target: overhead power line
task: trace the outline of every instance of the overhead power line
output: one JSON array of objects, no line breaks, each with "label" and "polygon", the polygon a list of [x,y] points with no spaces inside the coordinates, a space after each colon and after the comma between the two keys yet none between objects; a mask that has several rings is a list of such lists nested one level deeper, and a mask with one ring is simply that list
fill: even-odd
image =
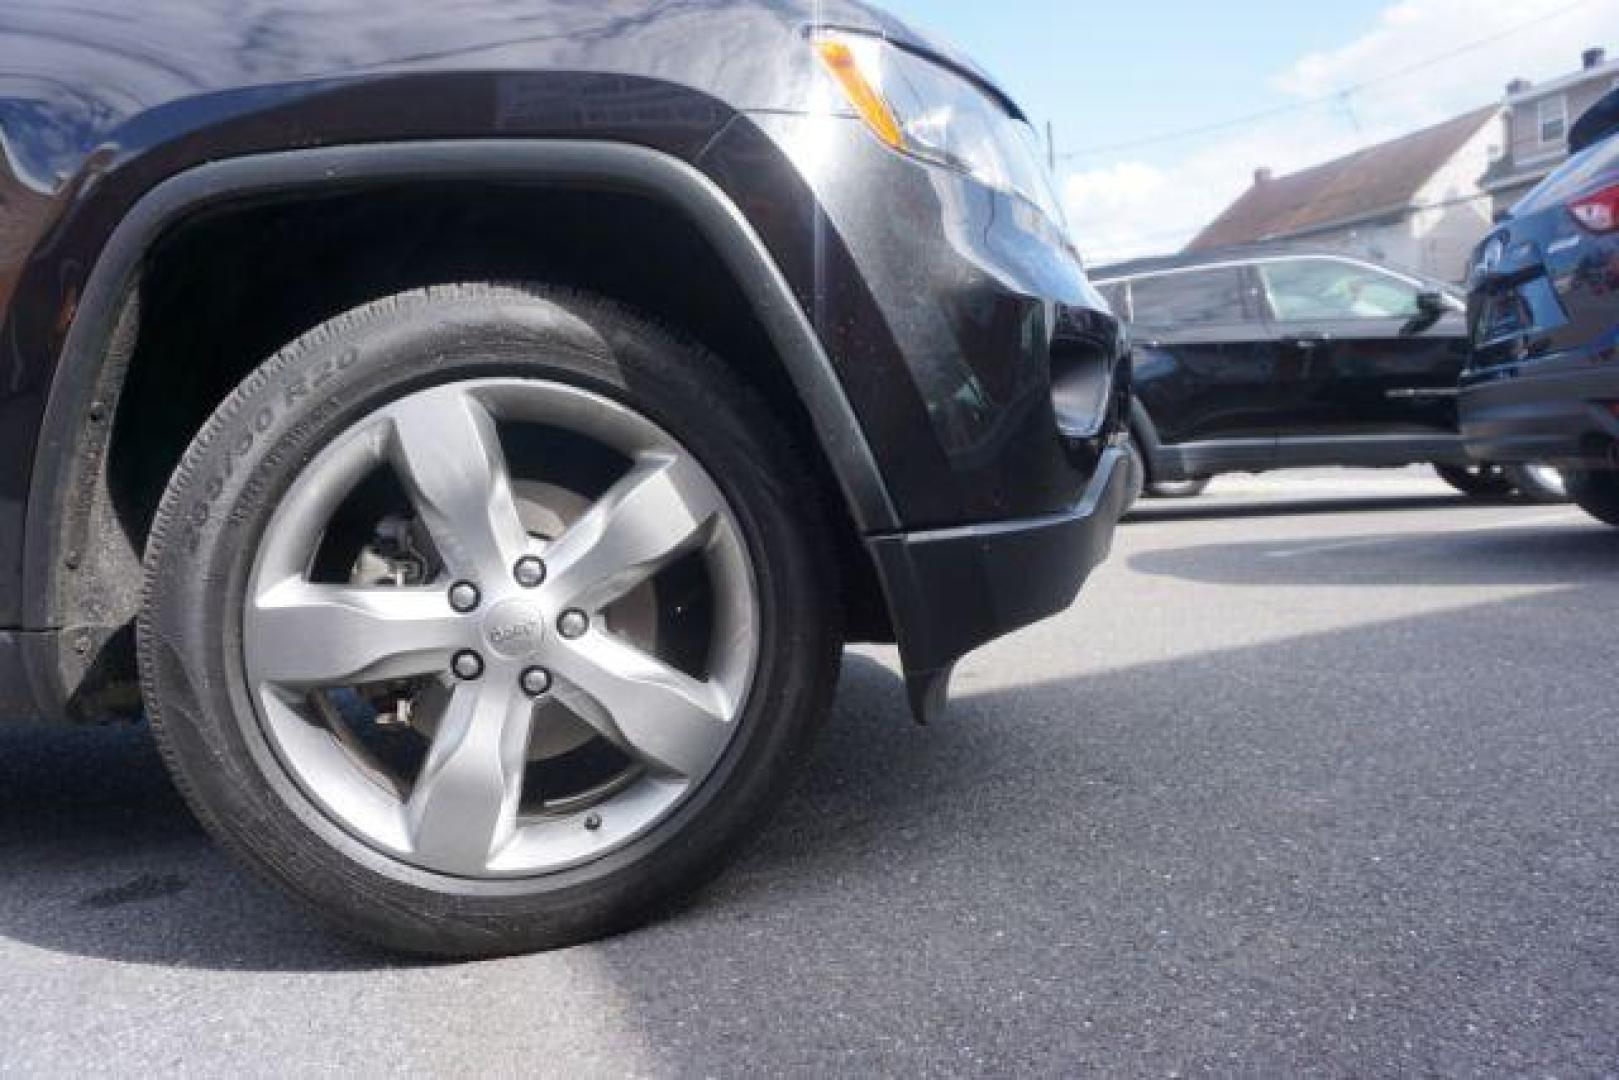
[{"label": "overhead power line", "polygon": [[1530,21],[1473,41],[1419,62],[1369,78],[1324,95],[1290,103],[1212,123],[1142,138],[1075,150],[1058,155],[1063,161],[1164,144],[1230,130],[1276,117],[1334,102],[1344,103],[1353,95],[1374,86],[1404,78],[1540,26],[1548,20],[1560,18],[1578,10],[1606,0],[1578,0]]}]

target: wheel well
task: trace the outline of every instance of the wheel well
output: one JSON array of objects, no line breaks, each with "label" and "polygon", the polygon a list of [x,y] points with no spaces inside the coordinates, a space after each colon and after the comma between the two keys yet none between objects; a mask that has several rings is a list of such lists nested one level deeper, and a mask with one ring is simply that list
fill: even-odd
[{"label": "wheel well", "polygon": [[[184,220],[161,236],[143,259],[131,307],[138,312],[123,389],[116,406],[106,468],[107,510],[133,555],[142,551],[161,493],[184,450],[216,406],[246,374],[283,345],[343,311],[375,299],[424,285],[471,280],[533,281],[570,286],[612,297],[678,329],[717,353],[762,397],[805,453],[824,493],[845,571],[846,613],[851,637],[883,639],[891,634],[873,568],[785,365],[731,272],[699,231],[678,210],[642,195],[512,182],[445,181],[374,185],[283,199],[261,198],[218,207]],[[121,622],[134,615],[131,610],[97,613]]]}]

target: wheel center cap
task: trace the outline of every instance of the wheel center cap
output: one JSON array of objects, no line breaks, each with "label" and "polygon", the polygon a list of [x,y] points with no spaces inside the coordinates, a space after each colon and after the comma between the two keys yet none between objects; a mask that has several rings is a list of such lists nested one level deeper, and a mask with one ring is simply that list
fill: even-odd
[{"label": "wheel center cap", "polygon": [[485,617],[483,631],[491,651],[503,657],[514,659],[530,655],[540,646],[545,630],[545,618],[541,609],[533,602],[518,599],[506,601],[493,607]]}]

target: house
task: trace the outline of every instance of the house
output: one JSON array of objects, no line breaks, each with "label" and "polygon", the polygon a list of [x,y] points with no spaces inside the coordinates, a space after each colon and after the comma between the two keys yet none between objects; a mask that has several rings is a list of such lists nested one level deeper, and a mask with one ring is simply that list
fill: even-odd
[{"label": "house", "polygon": [[1506,102],[1506,135],[1502,153],[1482,179],[1483,187],[1492,195],[1495,216],[1499,218],[1567,157],[1566,142],[1569,127],[1600,98],[1619,86],[1619,60],[1609,60],[1604,49],[1592,48],[1583,53],[1581,68],[1577,72],[1537,86],[1519,78],[1508,84]]},{"label": "house", "polygon": [[1336,251],[1404,267],[1441,280],[1461,281],[1466,275],[1468,255],[1492,225],[1494,204],[1479,182],[1506,143],[1501,107],[1491,106],[1297,173],[1277,177],[1268,169],[1257,170],[1253,185],[1187,246],[1188,253],[1255,244],[1278,244]]}]

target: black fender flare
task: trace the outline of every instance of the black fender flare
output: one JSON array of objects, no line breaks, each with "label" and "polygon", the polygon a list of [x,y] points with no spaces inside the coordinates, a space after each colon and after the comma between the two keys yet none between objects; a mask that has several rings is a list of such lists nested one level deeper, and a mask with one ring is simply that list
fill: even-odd
[{"label": "black fender flare", "polygon": [[356,144],[251,154],[195,166],[157,183],[120,219],[89,274],[54,371],[33,458],[23,545],[22,625],[37,632],[25,634],[24,663],[39,713],[64,715],[93,663],[120,630],[113,613],[138,604],[139,567],[118,576],[135,578],[98,606],[110,615],[97,621],[71,617],[69,597],[105,583],[90,581],[85,554],[97,541],[96,487],[101,481],[137,319],[135,287],[146,255],[165,233],[195,214],[239,201],[399,181],[490,179],[604,189],[659,200],[686,216],[727,264],[773,344],[806,411],[857,530],[864,535],[895,533],[902,525],[875,457],[822,343],[777,264],[744,214],[714,181],[680,157],[623,142],[553,139],[467,139]]},{"label": "black fender flare", "polygon": [[43,417],[31,480],[25,550],[24,624],[53,629],[56,573],[73,571],[72,559],[55,550],[64,518],[72,511],[76,453],[104,422],[122,391],[122,372],[105,371],[127,290],[137,277],[142,259],[162,234],[192,214],[232,201],[375,182],[405,180],[510,179],[600,187],[666,201],[689,218],[732,270],[776,348],[803,403],[858,529],[865,534],[896,531],[901,525],[868,442],[819,339],[783,275],[746,218],[717,185],[696,168],[668,154],[631,144],[572,140],[498,140],[480,139],[351,145],[250,155],[201,165],[164,180],[140,199],[115,229],[89,277],[60,357]]}]

